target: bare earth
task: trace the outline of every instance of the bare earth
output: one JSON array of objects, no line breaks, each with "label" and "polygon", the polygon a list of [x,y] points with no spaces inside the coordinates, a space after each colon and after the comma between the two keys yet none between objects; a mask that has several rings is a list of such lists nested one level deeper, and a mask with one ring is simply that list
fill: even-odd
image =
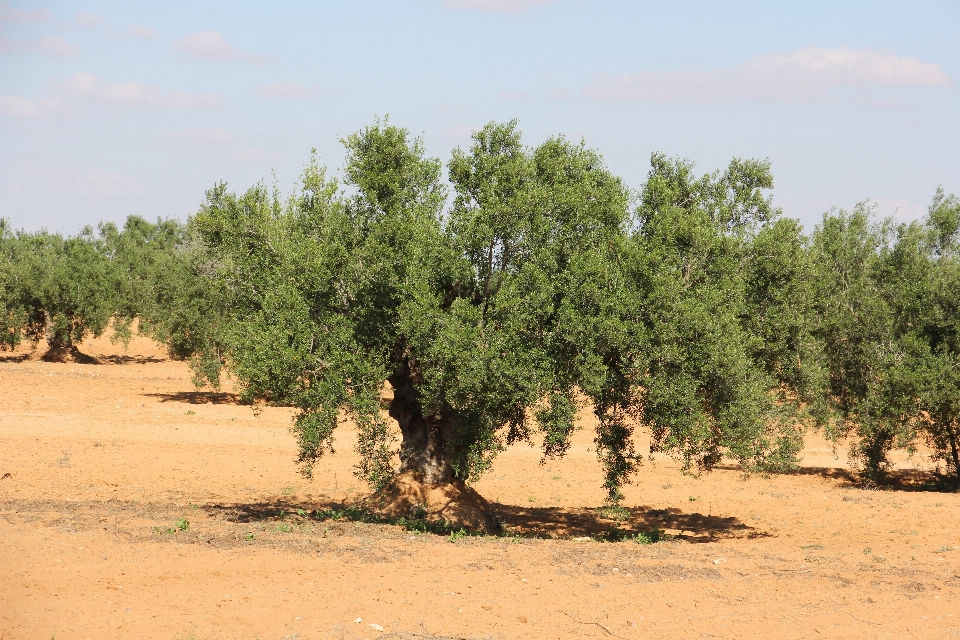
[{"label": "bare earth", "polygon": [[[539,638],[958,638],[960,628],[960,494],[931,491],[915,461],[903,460],[900,487],[870,492],[856,488],[846,470],[846,455],[811,437],[800,473],[761,479],[726,468],[699,478],[683,476],[671,460],[661,457],[647,463],[625,495],[633,516],[623,523],[601,517],[600,471],[592,447],[588,416],[567,459],[541,464],[537,449],[520,446],[505,452],[476,488],[496,505],[507,535],[458,538],[408,531],[398,526],[313,518],[311,512],[357,501],[367,490],[352,476],[354,432],[346,422],[337,433],[337,450],[309,482],[297,474],[289,409],[265,407],[258,417],[229,394],[195,393],[186,364],[168,361],[154,343],[136,338],[127,352],[103,339],[86,342],[81,351],[101,358],[103,365],[56,364],[0,353],[0,638],[78,639],[126,638]],[[673,538],[654,544],[606,540],[616,528],[627,533],[662,528]]]}]

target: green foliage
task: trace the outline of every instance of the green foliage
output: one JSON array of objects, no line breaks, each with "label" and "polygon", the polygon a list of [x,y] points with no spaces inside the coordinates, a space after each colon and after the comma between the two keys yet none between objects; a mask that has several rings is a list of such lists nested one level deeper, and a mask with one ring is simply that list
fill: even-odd
[{"label": "green foliage", "polygon": [[639,544],[653,544],[669,538],[663,529],[653,529],[648,531],[642,531],[636,534],[632,539]]},{"label": "green foliage", "polygon": [[[233,377],[243,399],[293,406],[299,465],[306,476],[333,447],[335,427],[349,416],[359,428],[357,475],[377,489],[409,470],[429,481],[477,479],[508,445],[540,441],[544,461],[567,453],[578,413],[589,406],[596,416],[595,442],[610,510],[619,508],[623,488],[643,460],[632,444],[637,425],[652,430],[652,450],[670,453],[692,474],[731,459],[751,473],[794,469],[806,427],[819,426],[833,439],[853,438],[852,456],[870,482],[882,478],[892,449],[928,444],[947,473],[960,482],[960,200],[938,189],[925,221],[904,225],[875,220],[869,205],[827,213],[810,238],[772,204],[770,162],[734,159],[724,171],[697,176],[691,163],[654,153],[646,182],[634,193],[606,168],[598,152],[558,136],[528,148],[515,122],[489,124],[474,134],[470,148],[454,150],[447,166],[425,154],[423,142],[384,119],[347,137],[342,183],[328,175],[314,154],[290,197],[259,183],[240,195],[217,183],[189,224],[130,216],[122,228],[106,223],[73,237],[16,231],[0,219],[0,348],[47,336],[52,346],[72,347],[114,322],[117,340],[129,340],[132,323],[167,346],[172,357],[190,360],[196,384],[218,386],[225,370]],[[388,385],[394,394],[385,413],[380,396]],[[400,426],[399,448],[388,416]]]},{"label": "green foliage", "polygon": [[960,480],[960,331],[960,303],[955,292],[960,291],[960,201],[938,189],[925,221],[896,225],[889,221],[874,223],[867,205],[860,205],[851,213],[828,214],[814,235],[812,250],[818,285],[814,306],[821,319],[815,335],[822,341],[830,376],[829,396],[841,421],[837,434],[854,436],[852,458],[860,464],[869,482],[879,481],[889,467],[889,452],[896,447],[913,451],[918,441],[924,441],[933,449],[935,460],[943,464],[955,482]]},{"label": "green foliage", "polygon": [[[642,331],[635,340],[642,391],[639,418],[653,429],[653,449],[673,452],[683,460],[685,470],[710,468],[728,456],[749,470],[791,469],[801,444],[796,405],[782,401],[784,388],[796,396],[806,393],[807,384],[792,362],[809,342],[804,316],[788,311],[788,301],[780,296],[779,286],[803,289],[802,275],[785,263],[798,251],[799,232],[793,224],[775,221],[779,213],[761,191],[773,187],[768,162],[733,160],[726,172],[694,177],[691,164],[654,154],[653,167],[641,192],[630,272],[637,299],[630,302]],[[777,341],[763,338],[777,335]],[[783,333],[793,332],[792,340]]]},{"label": "green foliage", "polygon": [[0,327],[0,346],[13,349],[24,338],[36,342],[46,337],[51,347],[74,347],[89,335],[98,336],[105,330],[111,319],[115,320],[116,337],[128,341],[130,323],[137,316],[144,317],[144,303],[150,284],[159,280],[164,270],[179,259],[175,249],[182,236],[183,226],[172,220],[160,221],[154,225],[136,216],[130,216],[121,230],[111,223],[101,224],[96,235],[88,226],[77,236],[68,238],[42,231],[31,234],[21,231],[13,233],[6,221],[0,221],[0,277],[2,285],[3,323]]}]

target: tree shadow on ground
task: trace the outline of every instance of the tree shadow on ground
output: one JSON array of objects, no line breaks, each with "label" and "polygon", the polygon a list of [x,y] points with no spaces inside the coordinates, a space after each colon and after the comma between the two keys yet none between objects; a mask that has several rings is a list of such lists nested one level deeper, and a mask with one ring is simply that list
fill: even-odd
[{"label": "tree shadow on ground", "polygon": [[101,362],[112,364],[148,364],[166,362],[167,358],[159,358],[147,356],[133,355],[102,355],[98,357]]},{"label": "tree shadow on ground", "polygon": [[157,398],[162,402],[179,402],[193,404],[231,404],[236,405],[248,403],[243,402],[238,394],[223,392],[185,392],[161,393],[146,393],[141,395],[148,397]]},{"label": "tree shadow on ground", "polygon": [[32,355],[31,353],[5,354],[7,353],[0,352],[0,362],[8,363],[21,363],[30,359]]},{"label": "tree shadow on ground", "polygon": [[644,506],[629,509],[542,507],[524,507],[513,505],[496,504],[495,508],[502,523],[511,531],[523,532],[530,536],[559,538],[589,536],[620,539],[667,529],[679,531],[674,537],[687,541],[701,543],[735,538],[748,539],[767,537],[768,533],[756,529],[733,517],[705,515],[697,512],[688,513],[677,508],[655,509]]},{"label": "tree shadow on ground", "polygon": [[887,472],[885,476],[876,482],[869,482],[852,470],[834,467],[802,467],[794,471],[782,475],[816,476],[821,478],[840,481],[841,486],[851,488],[868,489],[882,491],[931,492],[956,492],[958,488],[956,479],[929,470],[917,469],[895,469]]},{"label": "tree shadow on ground", "polygon": [[[564,539],[584,537],[612,541],[635,538],[638,534],[652,536],[654,541],[668,537],[695,543],[713,542],[724,539],[755,539],[771,535],[745,524],[737,518],[690,513],[675,508],[659,509],[639,507],[628,510],[617,510],[620,519],[610,517],[610,509],[600,508],[526,507],[495,503],[494,508],[504,528],[500,535],[525,538]],[[210,514],[240,523],[278,522],[293,519],[320,521],[330,520],[400,526],[408,530],[450,535],[456,528],[415,518],[389,518],[370,510],[359,501],[350,503],[320,500],[307,501],[291,498],[249,503],[209,504],[203,508]],[[671,536],[663,535],[666,529],[680,532]]]}]

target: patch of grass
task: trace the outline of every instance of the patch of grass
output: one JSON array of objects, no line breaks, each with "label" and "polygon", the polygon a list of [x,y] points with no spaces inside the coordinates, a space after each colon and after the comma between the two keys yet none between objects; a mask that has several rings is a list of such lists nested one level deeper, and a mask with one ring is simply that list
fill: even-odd
[{"label": "patch of grass", "polygon": [[862,552],[864,556],[869,555],[872,553],[872,549],[868,547],[869,548],[865,548]]},{"label": "patch of grass", "polygon": [[465,529],[461,528],[457,531],[451,531],[449,537],[450,543],[455,543],[459,540],[463,539],[468,535]]},{"label": "patch of grass", "polygon": [[184,414],[187,415],[196,415],[195,411],[189,410]]},{"label": "patch of grass", "polygon": [[943,546],[936,550],[936,553],[944,553],[952,551],[957,547],[945,546]]},{"label": "patch of grass", "polygon": [[256,539],[254,534],[251,532],[247,532],[245,535],[245,540],[249,541],[253,541]]},{"label": "patch of grass", "polygon": [[283,493],[286,497],[287,496],[293,495],[296,489],[294,486],[289,486],[283,489]]},{"label": "patch of grass", "polygon": [[292,531],[292,526],[286,523],[281,523],[276,526],[275,531],[278,532],[288,532]]},{"label": "patch of grass", "polygon": [[530,496],[528,499],[529,502],[533,503],[537,502],[537,498],[534,496]]},{"label": "patch of grass", "polygon": [[663,529],[653,529],[648,531],[642,531],[633,536],[632,540],[639,544],[653,544],[669,538]]},{"label": "patch of grass", "polygon": [[552,480],[561,480],[561,476],[557,475],[553,475],[555,476],[552,476]]},{"label": "patch of grass", "polygon": [[307,516],[307,512],[305,510],[301,509],[297,509],[297,515],[301,517],[305,517]]},{"label": "patch of grass", "polygon": [[629,508],[613,505],[615,506],[608,506],[600,509],[600,515],[605,518],[614,520],[620,522],[626,522],[631,516],[632,514]]},{"label": "patch of grass", "polygon": [[181,518],[174,522],[174,526],[164,529],[160,527],[153,527],[153,532],[163,535],[171,535],[181,531],[187,531],[190,527],[189,521],[184,518]]}]

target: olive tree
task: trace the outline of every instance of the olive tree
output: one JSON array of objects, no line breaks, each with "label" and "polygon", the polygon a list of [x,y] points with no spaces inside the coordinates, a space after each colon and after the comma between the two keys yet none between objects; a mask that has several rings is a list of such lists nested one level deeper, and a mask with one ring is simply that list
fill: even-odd
[{"label": "olive tree", "polygon": [[[497,454],[513,443],[537,440],[546,459],[566,454],[579,410],[590,407],[596,417],[595,439],[609,501],[614,504],[642,459],[634,446],[634,429],[642,423],[653,430],[655,447],[683,458],[686,469],[708,468],[729,457],[752,469],[786,468],[794,464],[799,438],[794,399],[809,388],[792,361],[806,353],[808,326],[770,297],[774,281],[803,289],[803,279],[788,267],[800,241],[796,227],[780,224],[765,191],[773,186],[768,163],[736,160],[726,172],[695,178],[690,165],[659,156],[640,194],[632,194],[593,150],[557,136],[533,148],[523,145],[516,123],[492,123],[475,133],[470,148],[452,152],[445,184],[440,161],[425,156],[422,143],[400,128],[379,122],[346,138],[343,187],[312,159],[295,194],[286,199],[260,183],[239,196],[217,184],[190,224],[190,260],[182,291],[203,291],[211,311],[191,334],[195,362],[213,363],[202,372],[215,383],[220,363],[228,367],[248,401],[258,398],[298,407],[293,427],[306,475],[332,447],[334,430],[345,411],[358,426],[359,474],[377,488],[376,505],[390,514],[424,506],[430,515],[482,528],[495,526],[487,503],[465,484],[489,468]],[[780,326],[794,333],[764,352],[760,328],[772,335]],[[756,251],[779,266],[753,267]],[[384,416],[380,399],[386,382],[392,392]],[[394,441],[387,415],[399,426],[399,445]]]}]

